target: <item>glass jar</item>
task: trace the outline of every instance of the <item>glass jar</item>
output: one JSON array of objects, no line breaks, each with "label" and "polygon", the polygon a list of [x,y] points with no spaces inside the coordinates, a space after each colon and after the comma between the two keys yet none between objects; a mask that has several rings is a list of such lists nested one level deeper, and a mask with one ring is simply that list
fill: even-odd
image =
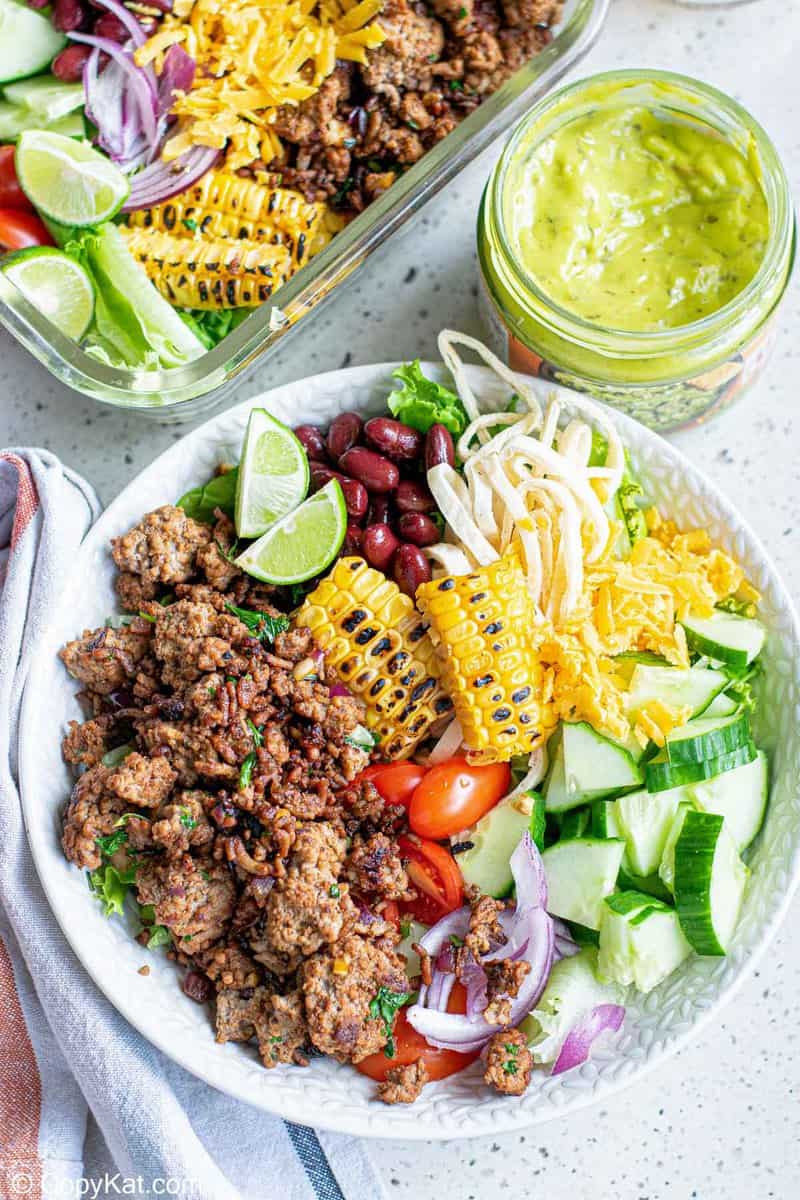
[{"label": "glass jar", "polygon": [[[486,186],[478,218],[478,256],[481,275],[480,304],[491,345],[514,368],[584,391],[662,432],[709,417],[743,392],[763,368],[775,334],[775,311],[786,289],[794,257],[795,227],[789,184],[777,153],[766,133],[739,104],[705,83],[663,71],[627,70],[598,75],[566,87],[535,106],[513,133]],[[687,122],[729,142],[745,157],[763,188],[770,231],[760,266],[742,290],[717,310],[687,325],[644,332],[633,332],[593,323],[561,307],[545,294],[513,248],[508,217],[511,202],[532,152],[566,123],[605,107],[640,105],[665,118]]]}]

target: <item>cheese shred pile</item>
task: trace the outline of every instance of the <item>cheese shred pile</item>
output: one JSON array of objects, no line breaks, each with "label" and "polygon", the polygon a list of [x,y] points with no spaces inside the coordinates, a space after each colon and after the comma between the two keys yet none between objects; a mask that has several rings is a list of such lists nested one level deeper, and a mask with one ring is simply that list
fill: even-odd
[{"label": "cheese shred pile", "polygon": [[383,5],[383,0],[215,0],[176,0],[173,11],[164,17],[157,32],[134,53],[139,67],[153,62],[159,71],[168,48],[178,43],[196,61],[195,83],[188,93],[177,92],[173,111],[181,120],[180,130],[166,142],[161,156],[170,161],[197,145],[223,149],[228,145],[227,167],[233,171],[260,159],[267,164],[282,155],[281,141],[272,128],[280,105],[295,105],[312,97],[335,68],[337,58],[364,64],[368,50],[380,46],[386,36],[375,20]]},{"label": "cheese shred pile", "polygon": [[[445,330],[438,343],[470,422],[457,444],[463,474],[443,464],[429,469],[427,481],[447,524],[445,540],[428,550],[438,573],[463,574],[495,562],[512,548],[518,552],[538,614],[531,636],[541,673],[541,731],[546,739],[561,720],[589,722],[596,729],[624,742],[633,734],[643,747],[651,740],[663,746],[666,733],[690,720],[692,712],[655,699],[634,713],[627,709],[629,672],[617,655],[647,651],[680,668],[691,665],[681,618],[711,616],[717,603],[732,596],[749,602],[759,599],[736,562],[713,544],[705,530],[681,531],[652,508],[645,515],[647,531],[630,545],[622,524],[609,515],[625,466],[624,448],[605,410],[580,395],[570,402],[578,414],[564,425],[559,401],[552,399],[543,413],[528,381],[506,368],[479,341]],[[456,344],[470,347],[519,398],[514,411],[481,413]],[[606,438],[607,454],[603,467],[590,466],[593,426]]]}]

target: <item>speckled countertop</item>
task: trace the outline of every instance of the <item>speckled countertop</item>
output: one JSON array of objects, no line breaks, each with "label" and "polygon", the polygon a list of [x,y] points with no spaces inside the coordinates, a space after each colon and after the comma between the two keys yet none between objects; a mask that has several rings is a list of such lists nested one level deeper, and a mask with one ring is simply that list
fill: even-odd
[{"label": "speckled countertop", "polygon": [[[374,1147],[390,1196],[460,1200],[541,1196],[585,1200],[796,1200],[800,1193],[800,899],[765,961],[715,1027],[665,1065],[608,1104],[524,1133],[445,1144],[381,1142]],[[435,333],[443,324],[476,332],[474,222],[480,190],[494,158],[490,151],[425,210],[412,235],[368,265],[333,307],[240,389],[241,398],[285,381],[343,365],[402,357],[435,357]],[[681,7],[666,0],[613,0],[607,30],[579,72],[645,65],[693,73],[732,93],[760,119],[776,141],[796,189],[800,179],[800,3],[796,0],[762,0],[725,9]],[[800,593],[800,411],[800,288],[797,281],[782,310],[779,346],[766,376],[736,408],[706,426],[682,433],[674,439],[734,499],[767,544],[794,595]],[[6,445],[39,443],[50,448],[93,481],[105,502],[185,429],[146,423],[82,398],[60,386],[0,330],[0,441]]]}]

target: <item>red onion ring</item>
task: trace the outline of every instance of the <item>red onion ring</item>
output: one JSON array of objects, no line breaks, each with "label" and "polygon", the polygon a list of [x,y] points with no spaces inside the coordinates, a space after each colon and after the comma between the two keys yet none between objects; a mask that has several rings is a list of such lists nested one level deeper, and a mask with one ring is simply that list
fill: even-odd
[{"label": "red onion ring", "polygon": [[588,1060],[594,1041],[605,1032],[617,1032],[621,1027],[625,1017],[625,1008],[619,1005],[609,1004],[601,1004],[592,1009],[567,1035],[552,1070],[554,1076],[581,1065]]}]

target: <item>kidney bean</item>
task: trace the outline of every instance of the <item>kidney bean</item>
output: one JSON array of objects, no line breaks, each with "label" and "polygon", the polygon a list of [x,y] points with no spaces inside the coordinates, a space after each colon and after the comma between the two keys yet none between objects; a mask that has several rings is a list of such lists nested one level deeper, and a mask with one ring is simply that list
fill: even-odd
[{"label": "kidney bean", "polygon": [[455,451],[453,439],[449,430],[443,424],[435,424],[430,427],[426,436],[425,449],[425,466],[427,470],[436,465],[445,463],[451,466],[455,466]]},{"label": "kidney bean", "polygon": [[368,495],[365,487],[359,482],[327,467],[322,463],[312,462],[310,466],[310,480],[312,493],[318,491],[333,478],[337,479],[341,485],[348,514],[357,520],[365,515],[368,503]]},{"label": "kidney bean", "polygon": [[354,412],[345,412],[336,417],[329,427],[327,438],[327,446],[328,452],[333,460],[338,462],[345,453],[359,441],[363,426],[362,419]]},{"label": "kidney bean", "polygon": [[64,32],[76,31],[82,27],[87,19],[87,14],[79,0],[55,0],[52,16],[52,24],[58,30]]},{"label": "kidney bean", "polygon": [[411,480],[403,480],[399,485],[394,497],[398,510],[402,513],[428,513],[436,510],[436,504],[428,489],[423,483]]},{"label": "kidney bean", "polygon": [[205,1003],[209,998],[212,988],[210,981],[204,976],[194,970],[190,970],[184,977],[182,983],[182,989],[189,998],[200,1004]]},{"label": "kidney bean", "polygon": [[128,40],[129,34],[124,24],[115,14],[106,11],[93,22],[93,33],[97,36],[122,44]]},{"label": "kidney bean", "polygon": [[388,495],[372,495],[370,502],[366,520],[367,526],[375,524],[385,524],[389,523],[390,515],[390,500]]},{"label": "kidney bean", "polygon": [[381,493],[393,492],[397,488],[399,481],[399,471],[396,465],[387,458],[362,446],[355,446],[346,451],[339,461],[342,470],[360,481],[370,492]]},{"label": "kidney bean", "polygon": [[345,537],[341,551],[342,555],[355,555],[360,554],[364,532],[357,524],[350,522],[347,526]]},{"label": "kidney bean", "polygon": [[424,583],[429,582],[432,576],[430,565],[426,557],[420,548],[409,543],[402,543],[396,553],[393,564],[393,571],[395,580],[401,590],[413,598],[419,586]]},{"label": "kidney bean", "polygon": [[368,525],[364,532],[362,542],[362,548],[364,556],[370,565],[382,571],[386,571],[389,567],[400,543],[389,525],[384,523]]},{"label": "kidney bean", "polygon": [[422,447],[422,435],[416,430],[394,419],[382,417],[376,417],[367,422],[364,428],[365,438],[375,449],[395,460],[413,461],[419,457]]},{"label": "kidney bean", "polygon": [[309,459],[327,464],[328,456],[324,438],[321,430],[312,425],[305,424],[296,427],[293,432],[305,449]]},{"label": "kidney bean", "polygon": [[397,523],[397,529],[402,539],[417,546],[423,547],[431,545],[441,540],[439,531],[435,523],[427,516],[421,513],[415,512],[402,514]]},{"label": "kidney bean", "polygon": [[51,65],[52,74],[62,82],[78,82],[82,79],[83,67],[91,52],[91,47],[82,45],[71,45],[62,50],[54,59]]}]

